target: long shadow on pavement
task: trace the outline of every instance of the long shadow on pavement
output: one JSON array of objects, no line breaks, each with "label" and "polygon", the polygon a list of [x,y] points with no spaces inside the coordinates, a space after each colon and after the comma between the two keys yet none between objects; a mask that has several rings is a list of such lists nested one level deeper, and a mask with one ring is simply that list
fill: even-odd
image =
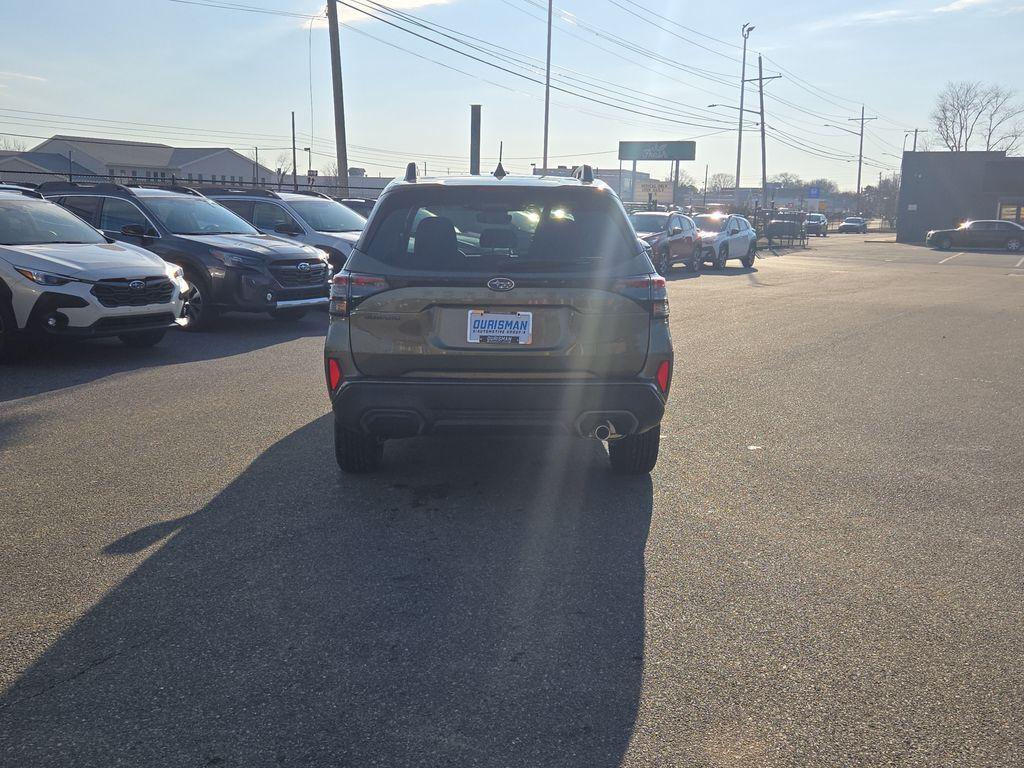
[{"label": "long shadow on pavement", "polygon": [[86,341],[63,340],[36,346],[25,360],[0,367],[0,402],[57,390],[85,383],[114,374],[150,367],[229,357],[298,338],[325,334],[327,323],[326,312],[311,312],[299,322],[284,323],[265,316],[229,315],[221,319],[209,332],[195,333],[173,330],[155,347],[144,349],[128,348],[115,338]]},{"label": "long shadow on pavement", "polygon": [[180,518],[169,508],[166,521],[107,544],[102,556],[117,557],[153,546],[153,553],[47,651],[0,699],[0,762],[12,765],[289,765],[618,766],[624,756],[637,714],[644,649],[644,551],[652,509],[651,479],[614,477],[600,445],[589,441],[411,441],[389,445],[383,473],[354,479],[337,473],[331,452],[331,416],[324,416],[276,443],[203,509]]}]

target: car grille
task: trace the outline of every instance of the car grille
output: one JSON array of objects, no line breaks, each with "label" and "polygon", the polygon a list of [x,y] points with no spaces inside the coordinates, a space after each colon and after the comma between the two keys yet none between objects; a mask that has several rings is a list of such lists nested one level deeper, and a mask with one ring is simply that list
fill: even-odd
[{"label": "car grille", "polygon": [[[282,287],[291,288],[326,285],[328,277],[328,266],[319,260],[289,260],[287,261],[277,261],[270,264],[269,269],[274,278]],[[308,265],[308,270],[300,269],[301,264]]]},{"label": "car grille", "polygon": [[110,331],[129,330],[140,327],[165,325],[169,326],[176,321],[173,313],[163,313],[143,314],[101,318],[93,324],[92,328],[96,330]]},{"label": "car grille", "polygon": [[[135,307],[167,303],[171,300],[174,288],[172,283],[167,277],[150,277],[136,280],[125,278],[112,279],[100,281],[94,285],[91,292],[104,307]],[[142,287],[133,288],[131,283],[144,283]]]}]

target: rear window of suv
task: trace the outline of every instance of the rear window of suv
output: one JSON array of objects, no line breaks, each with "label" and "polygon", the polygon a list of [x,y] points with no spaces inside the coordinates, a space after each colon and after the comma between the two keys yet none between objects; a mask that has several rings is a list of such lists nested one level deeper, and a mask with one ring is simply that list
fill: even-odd
[{"label": "rear window of suv", "polygon": [[459,272],[587,272],[608,264],[624,264],[643,252],[618,200],[601,188],[532,188],[450,187],[402,190],[388,196],[377,213],[361,249],[363,253],[384,264],[408,270]]}]

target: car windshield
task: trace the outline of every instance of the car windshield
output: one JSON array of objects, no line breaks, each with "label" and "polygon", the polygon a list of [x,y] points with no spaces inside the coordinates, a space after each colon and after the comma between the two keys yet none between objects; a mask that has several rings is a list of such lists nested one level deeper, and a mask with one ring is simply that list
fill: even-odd
[{"label": "car windshield", "polygon": [[629,218],[632,225],[637,232],[657,232],[665,229],[669,218],[668,214],[662,213],[643,212],[631,214]]},{"label": "car windshield", "polygon": [[153,213],[170,232],[180,235],[229,234],[258,234],[257,230],[233,212],[209,199],[182,195],[183,196],[152,197],[146,198],[146,204]]},{"label": "car windshield", "polygon": [[73,214],[53,203],[35,199],[15,200],[0,200],[0,245],[32,245],[54,243],[98,244],[108,242],[98,231]]},{"label": "car windshield", "polygon": [[360,231],[365,227],[366,219],[345,206],[332,200],[316,199],[297,201],[288,201],[291,207],[313,230],[321,232],[349,232]]},{"label": "car windshield", "polygon": [[641,249],[616,198],[602,189],[501,189],[456,187],[393,194],[383,205],[362,251],[372,258],[400,268],[464,272],[525,271],[587,271],[604,263],[624,262],[639,255]]},{"label": "car windshield", "polygon": [[715,232],[722,231],[727,219],[719,215],[711,214],[702,214],[694,217],[694,220],[698,228],[703,231]]}]

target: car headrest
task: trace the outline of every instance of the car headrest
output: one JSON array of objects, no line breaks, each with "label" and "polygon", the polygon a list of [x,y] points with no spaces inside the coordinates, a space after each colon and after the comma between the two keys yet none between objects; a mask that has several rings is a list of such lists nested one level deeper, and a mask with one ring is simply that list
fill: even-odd
[{"label": "car headrest", "polygon": [[430,217],[422,220],[416,228],[415,235],[414,256],[417,263],[421,261],[439,261],[449,263],[455,260],[458,256],[458,244],[455,227],[452,221],[445,217]]}]

